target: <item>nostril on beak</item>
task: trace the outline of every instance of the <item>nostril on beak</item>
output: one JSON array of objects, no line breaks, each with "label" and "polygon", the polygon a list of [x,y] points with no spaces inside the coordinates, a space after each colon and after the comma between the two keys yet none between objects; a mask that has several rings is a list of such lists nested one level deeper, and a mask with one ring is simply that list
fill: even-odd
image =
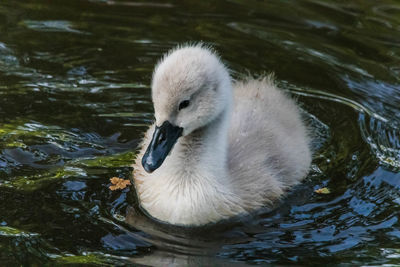
[{"label": "nostril on beak", "polygon": [[166,137],[165,133],[161,132],[158,138],[158,142],[161,142],[165,140],[166,138]]}]

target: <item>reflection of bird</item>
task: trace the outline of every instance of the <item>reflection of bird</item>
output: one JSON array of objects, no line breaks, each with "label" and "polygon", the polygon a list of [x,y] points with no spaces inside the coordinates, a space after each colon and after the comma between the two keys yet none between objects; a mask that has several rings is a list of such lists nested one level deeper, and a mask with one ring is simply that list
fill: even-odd
[{"label": "reflection of bird", "polygon": [[227,70],[213,51],[201,45],[179,47],[166,55],[155,68],[152,84],[152,96],[156,120],[146,133],[142,143],[142,147],[134,165],[134,180],[141,206],[153,217],[166,222],[183,225],[202,225],[254,210],[266,205],[270,206],[290,187],[296,184],[307,174],[311,159],[306,129],[301,120],[298,108],[293,101],[275,87],[270,76],[258,80],[250,79],[232,84]]}]

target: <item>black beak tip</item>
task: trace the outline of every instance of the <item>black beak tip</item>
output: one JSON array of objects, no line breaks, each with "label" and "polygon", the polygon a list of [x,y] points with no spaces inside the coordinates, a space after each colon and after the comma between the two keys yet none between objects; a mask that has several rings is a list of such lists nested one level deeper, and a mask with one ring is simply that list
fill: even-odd
[{"label": "black beak tip", "polygon": [[151,173],[156,169],[158,169],[152,164],[147,162],[148,157],[147,159],[147,157],[143,157],[142,160],[142,165],[144,169],[147,173]]},{"label": "black beak tip", "polygon": [[148,173],[152,173],[154,170],[155,169],[149,166],[150,165],[145,164],[144,166],[143,164],[144,170]]}]

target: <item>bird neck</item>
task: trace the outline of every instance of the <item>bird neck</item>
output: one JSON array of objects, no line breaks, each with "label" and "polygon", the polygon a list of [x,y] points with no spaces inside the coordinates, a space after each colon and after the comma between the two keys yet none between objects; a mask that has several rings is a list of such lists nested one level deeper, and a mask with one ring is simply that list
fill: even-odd
[{"label": "bird neck", "polygon": [[215,176],[218,180],[228,176],[227,162],[228,144],[228,132],[230,123],[231,111],[231,103],[224,109],[215,119],[205,126],[192,132],[191,134],[181,138],[174,148],[175,153],[171,153],[171,157],[175,158],[174,162],[180,162],[181,164],[175,167],[186,173],[198,177],[206,176],[208,177]]}]

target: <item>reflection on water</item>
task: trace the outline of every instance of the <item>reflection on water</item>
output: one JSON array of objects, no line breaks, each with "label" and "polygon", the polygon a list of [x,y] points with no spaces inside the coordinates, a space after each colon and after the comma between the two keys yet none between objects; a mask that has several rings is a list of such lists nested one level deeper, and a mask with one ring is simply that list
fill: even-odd
[{"label": "reflection on water", "polygon": [[[50,1],[38,0],[27,2],[5,0],[0,3],[0,198],[0,262],[5,265],[62,264],[121,265],[128,263],[154,265],[167,264],[184,265],[241,265],[245,263],[303,264],[340,263],[355,264],[397,264],[400,260],[400,213],[400,78],[400,5],[395,1],[372,2],[360,1],[254,1],[250,0],[141,2],[116,0]],[[294,189],[276,210],[194,229],[174,227],[153,221],[139,209],[133,190],[109,191],[110,177],[131,178],[131,166],[137,145],[143,132],[153,119],[149,85],[154,65],[162,54],[179,43],[201,41],[214,45],[236,78],[247,72],[256,73],[274,71],[282,88],[291,92],[301,105],[313,136],[314,160],[311,173],[303,184]],[[315,194],[314,189],[329,187],[330,194]]]}]

